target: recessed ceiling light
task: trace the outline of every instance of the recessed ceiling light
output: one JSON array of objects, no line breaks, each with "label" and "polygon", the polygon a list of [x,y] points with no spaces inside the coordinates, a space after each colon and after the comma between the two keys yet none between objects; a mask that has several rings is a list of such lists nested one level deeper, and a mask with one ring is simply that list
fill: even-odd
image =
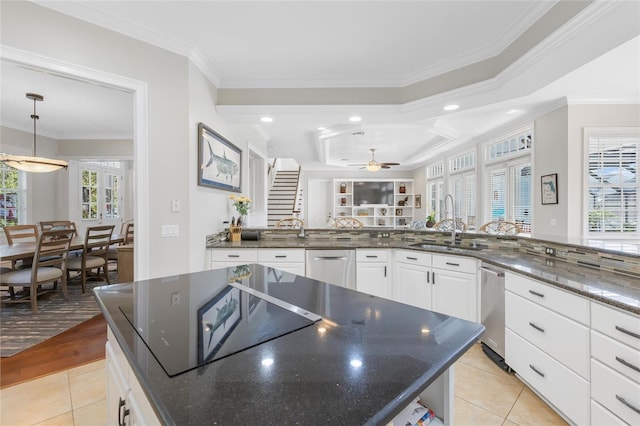
[{"label": "recessed ceiling light", "polygon": [[516,114],[520,112],[520,110],[516,109],[512,109],[507,112],[508,115],[512,115]]},{"label": "recessed ceiling light", "polygon": [[268,116],[263,116],[265,117],[261,117],[261,121],[265,123],[269,123],[273,122],[273,118]]},{"label": "recessed ceiling light", "polygon": [[457,110],[459,107],[459,105],[453,104],[449,104],[451,105],[446,105],[443,109],[446,111],[450,111]]},{"label": "recessed ceiling light", "polygon": [[319,127],[318,126],[317,130],[322,131],[326,130],[326,127],[321,127],[323,126]]},{"label": "recessed ceiling light", "polygon": [[363,119],[359,116],[351,116],[349,119],[349,121],[354,122],[358,122],[362,120]]}]

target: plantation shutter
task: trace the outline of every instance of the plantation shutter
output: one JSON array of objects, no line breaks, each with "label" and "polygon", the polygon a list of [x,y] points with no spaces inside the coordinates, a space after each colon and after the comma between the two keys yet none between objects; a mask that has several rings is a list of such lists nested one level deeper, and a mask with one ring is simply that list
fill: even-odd
[{"label": "plantation shutter", "polygon": [[506,179],[506,169],[497,169],[489,172],[490,217],[492,221],[501,220],[506,220],[505,217]]},{"label": "plantation shutter", "polygon": [[636,174],[640,155],[640,137],[617,135],[611,136],[593,135],[588,138],[589,152],[588,172],[589,176],[588,199],[589,232],[615,232],[622,233],[638,231],[638,221],[639,215],[637,202],[640,185]]},{"label": "plantation shutter", "polygon": [[476,204],[475,195],[476,191],[475,184],[475,174],[469,174],[464,177],[464,196],[466,215],[466,223],[473,228],[476,224]]},{"label": "plantation shutter", "polygon": [[531,165],[528,163],[510,167],[512,188],[511,195],[511,213],[508,220],[516,223],[520,225],[523,232],[529,232],[531,225]]}]

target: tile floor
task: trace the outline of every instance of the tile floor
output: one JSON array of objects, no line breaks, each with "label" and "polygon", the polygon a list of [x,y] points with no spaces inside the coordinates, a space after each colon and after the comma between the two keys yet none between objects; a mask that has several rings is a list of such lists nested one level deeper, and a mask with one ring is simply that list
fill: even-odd
[{"label": "tile floor", "polygon": [[[91,426],[106,425],[106,405],[105,401],[106,383],[105,361],[102,360],[0,390],[0,424],[16,426],[49,426],[58,425]],[[567,425],[563,420],[513,375],[507,374],[490,361],[482,352],[478,343],[455,364],[455,425]]]}]

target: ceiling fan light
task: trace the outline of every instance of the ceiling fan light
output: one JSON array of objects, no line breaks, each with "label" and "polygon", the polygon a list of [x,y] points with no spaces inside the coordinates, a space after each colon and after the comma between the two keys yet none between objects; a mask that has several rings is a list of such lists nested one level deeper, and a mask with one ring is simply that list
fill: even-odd
[{"label": "ceiling fan light", "polygon": [[0,161],[6,165],[25,172],[43,173],[57,170],[68,167],[68,162],[63,160],[52,159],[40,157],[5,155],[0,155]]},{"label": "ceiling fan light", "polygon": [[370,171],[375,172],[381,169],[381,165],[377,163],[373,162],[369,162],[366,167],[367,170]]}]

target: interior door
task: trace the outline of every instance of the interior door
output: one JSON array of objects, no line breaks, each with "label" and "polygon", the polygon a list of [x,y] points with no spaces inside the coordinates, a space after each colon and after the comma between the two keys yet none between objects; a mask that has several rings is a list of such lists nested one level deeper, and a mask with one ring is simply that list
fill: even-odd
[{"label": "interior door", "polygon": [[115,224],[115,233],[119,232],[121,223],[125,220],[123,216],[124,208],[124,184],[123,172],[117,167],[107,167],[92,163],[83,163],[80,168],[79,188],[80,194],[80,216],[76,224],[82,233],[86,227],[102,224],[107,225]]},{"label": "interior door", "polygon": [[305,225],[309,228],[323,228],[327,227],[328,214],[329,216],[332,204],[331,199],[332,194],[331,181],[327,179],[309,179],[305,196],[305,210],[306,216]]}]

